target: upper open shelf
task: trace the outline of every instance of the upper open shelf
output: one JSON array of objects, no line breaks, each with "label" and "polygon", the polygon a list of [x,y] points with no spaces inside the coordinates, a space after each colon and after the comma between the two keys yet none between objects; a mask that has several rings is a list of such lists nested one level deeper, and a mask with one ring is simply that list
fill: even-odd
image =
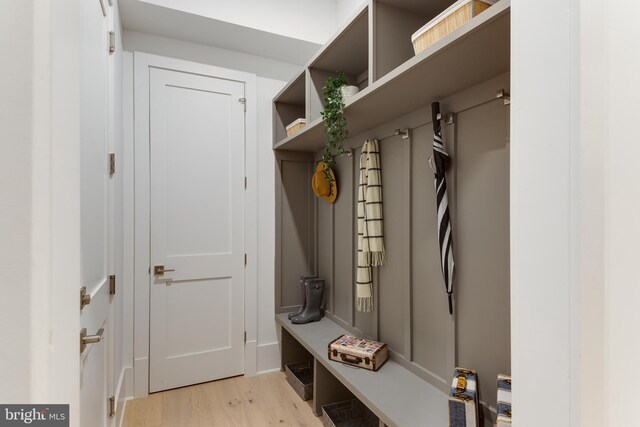
[{"label": "upper open shelf", "polygon": [[315,55],[311,60],[308,68],[326,71],[332,73],[343,71],[346,75],[357,76],[368,70],[368,20],[369,10],[366,4],[365,6],[359,9],[354,18]]},{"label": "upper open shelf", "polygon": [[[510,69],[510,0],[501,0],[427,49],[412,57],[374,81],[356,95],[347,100],[345,110],[349,130],[352,136],[406,114],[493,77],[506,72]],[[283,139],[277,138],[273,149],[312,152],[320,151],[324,145],[322,120],[317,113],[302,131]],[[416,0],[393,0],[393,5],[402,4],[415,7],[423,2]],[[330,54],[320,52],[315,60]],[[326,49],[331,49],[332,44],[328,44]]]},{"label": "upper open shelf", "polygon": [[333,38],[327,44],[310,62],[308,69],[308,111],[309,115],[307,119],[311,122],[319,118],[324,108],[323,91],[328,76],[334,76],[340,71],[344,72],[350,85],[358,86],[361,91],[368,86],[370,81],[369,62],[369,7],[366,3],[356,14],[346,27]]},{"label": "upper open shelf", "polygon": [[274,103],[274,115],[275,113],[274,133],[277,141],[286,137],[286,127],[295,120],[306,117],[305,77],[305,72],[303,71],[296,76],[289,84],[284,87],[277,97]]}]

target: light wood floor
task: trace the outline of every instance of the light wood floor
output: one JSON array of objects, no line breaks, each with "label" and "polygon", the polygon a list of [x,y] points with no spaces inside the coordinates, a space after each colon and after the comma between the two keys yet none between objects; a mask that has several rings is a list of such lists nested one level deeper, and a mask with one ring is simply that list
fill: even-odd
[{"label": "light wood floor", "polygon": [[123,427],[193,427],[216,426],[226,427],[239,426],[322,426],[321,417],[315,417],[312,412],[310,402],[303,402],[286,381],[284,373],[277,372],[253,377],[237,377],[153,394],[148,397],[127,402]]}]

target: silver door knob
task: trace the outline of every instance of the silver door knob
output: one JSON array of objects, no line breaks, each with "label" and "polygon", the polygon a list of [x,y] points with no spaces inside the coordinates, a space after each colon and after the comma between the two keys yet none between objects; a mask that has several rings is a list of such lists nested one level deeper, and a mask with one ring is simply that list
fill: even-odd
[{"label": "silver door knob", "polygon": [[158,275],[159,276],[164,275],[165,272],[173,272],[176,270],[174,269],[165,269],[165,266],[163,265],[157,265],[155,266],[154,267],[154,275]]},{"label": "silver door knob", "polygon": [[103,338],[104,328],[100,328],[95,335],[87,335],[87,329],[83,328],[80,333],[80,353],[83,353],[87,345],[100,342]]}]

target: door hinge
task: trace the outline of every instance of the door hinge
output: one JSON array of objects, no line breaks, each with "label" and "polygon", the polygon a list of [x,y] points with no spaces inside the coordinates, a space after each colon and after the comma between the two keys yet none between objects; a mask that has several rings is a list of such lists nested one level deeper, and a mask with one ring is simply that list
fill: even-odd
[{"label": "door hinge", "polygon": [[114,275],[110,275],[109,278],[109,291],[110,295],[115,295],[116,291],[116,276]]},{"label": "door hinge", "polygon": [[244,343],[248,342],[247,341],[247,333],[248,332],[244,331]]},{"label": "door hinge", "polygon": [[244,257],[244,264],[246,267],[247,263],[247,255],[245,252]]},{"label": "door hinge", "polygon": [[115,161],[115,153],[109,153],[109,175],[112,176],[114,175],[116,170]]},{"label": "door hinge", "polygon": [[239,102],[243,104],[244,106],[244,110],[246,113],[246,98],[239,98]]},{"label": "door hinge", "polygon": [[115,53],[116,48],[115,43],[115,31],[109,31],[109,38],[108,36],[109,42],[109,54],[111,54]]},{"label": "door hinge", "polygon": [[91,296],[87,291],[86,286],[82,286],[80,290],[80,303],[81,307],[80,308],[81,310],[87,305],[91,303]]},{"label": "door hinge", "polygon": [[244,180],[244,188],[247,189],[248,181],[248,179],[245,175]]},{"label": "door hinge", "polygon": [[112,395],[108,397],[109,416],[111,417],[115,415],[116,413],[116,409],[115,396]]}]

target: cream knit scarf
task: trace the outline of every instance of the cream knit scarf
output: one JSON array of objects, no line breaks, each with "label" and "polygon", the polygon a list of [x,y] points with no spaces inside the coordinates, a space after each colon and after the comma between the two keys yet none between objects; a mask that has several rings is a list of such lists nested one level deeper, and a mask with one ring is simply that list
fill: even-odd
[{"label": "cream knit scarf", "polygon": [[358,243],[356,289],[357,311],[369,312],[373,310],[373,287],[372,266],[384,265],[385,255],[383,236],[383,215],[381,165],[378,144],[378,140],[367,140],[363,146],[360,158],[360,165],[357,212],[358,236]]}]

